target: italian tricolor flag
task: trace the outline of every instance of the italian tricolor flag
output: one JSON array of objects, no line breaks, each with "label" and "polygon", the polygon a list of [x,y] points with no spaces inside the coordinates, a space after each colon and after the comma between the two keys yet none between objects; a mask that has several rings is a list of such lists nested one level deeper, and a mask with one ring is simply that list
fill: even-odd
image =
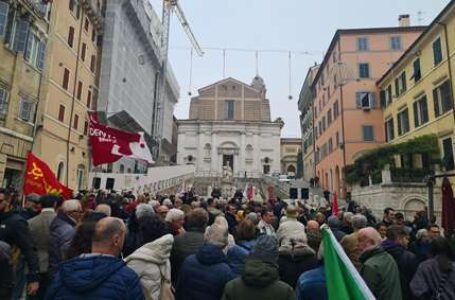
[{"label": "italian tricolor flag", "polygon": [[342,248],[329,228],[325,226],[322,229],[324,253],[324,265],[326,277],[326,282],[329,299],[352,299],[356,300],[365,299],[376,299]]}]

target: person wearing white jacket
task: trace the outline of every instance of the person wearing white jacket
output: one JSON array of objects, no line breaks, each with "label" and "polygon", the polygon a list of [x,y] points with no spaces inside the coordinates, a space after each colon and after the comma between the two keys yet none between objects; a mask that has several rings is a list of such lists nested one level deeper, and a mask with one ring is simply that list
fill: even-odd
[{"label": "person wearing white jacket", "polygon": [[[155,224],[151,226],[154,232],[156,239],[146,239],[152,241],[145,244],[135,251],[125,259],[128,266],[136,272],[140,279],[146,299],[159,299],[163,280],[170,283],[171,281],[171,269],[170,258],[172,247],[174,240],[172,234],[167,233],[167,230],[162,230],[161,224]],[[152,223],[158,222],[161,223],[161,220],[153,220]]]}]

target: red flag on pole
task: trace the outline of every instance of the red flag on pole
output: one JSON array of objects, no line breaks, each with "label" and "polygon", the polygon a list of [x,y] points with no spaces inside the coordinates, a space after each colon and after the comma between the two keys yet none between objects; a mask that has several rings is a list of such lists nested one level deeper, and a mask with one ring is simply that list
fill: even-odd
[{"label": "red flag on pole", "polygon": [[332,205],[332,215],[338,216],[339,212],[339,207],[338,203],[337,194],[335,193],[333,194]]},{"label": "red flag on pole", "polygon": [[60,195],[66,199],[72,198],[73,194],[73,191],[59,182],[54,174],[47,164],[35,156],[30,152],[28,155],[26,170],[25,175],[24,190],[24,194],[27,195],[31,193],[35,193],[39,195],[54,194]]},{"label": "red flag on pole", "polygon": [[92,157],[94,166],[107,163],[112,163],[124,157],[144,160],[150,163],[154,163],[149,149],[144,138],[144,133],[131,133],[112,128],[99,123],[95,112],[90,113],[90,114],[90,143],[92,147]]}]

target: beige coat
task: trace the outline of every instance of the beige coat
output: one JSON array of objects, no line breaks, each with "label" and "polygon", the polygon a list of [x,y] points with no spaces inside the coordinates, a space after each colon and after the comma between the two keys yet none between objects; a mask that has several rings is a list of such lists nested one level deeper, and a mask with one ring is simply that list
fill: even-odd
[{"label": "beige coat", "polygon": [[53,211],[47,210],[42,212],[38,215],[28,220],[29,225],[30,235],[37,250],[39,260],[40,272],[45,274],[48,270],[49,264],[49,256],[48,254],[50,238],[50,224],[57,214]]},{"label": "beige coat", "polygon": [[142,246],[125,259],[127,265],[135,271],[139,277],[145,293],[146,299],[159,299],[160,292],[161,288],[162,276],[170,282],[171,278],[171,269],[170,260],[169,260],[174,239],[170,233],[156,240]]}]

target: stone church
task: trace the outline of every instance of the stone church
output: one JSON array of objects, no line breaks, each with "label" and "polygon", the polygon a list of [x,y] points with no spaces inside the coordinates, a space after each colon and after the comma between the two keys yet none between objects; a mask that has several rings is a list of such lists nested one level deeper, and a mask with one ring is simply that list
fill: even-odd
[{"label": "stone church", "polygon": [[265,174],[280,172],[280,138],[281,130],[284,124],[281,120],[271,121],[270,104],[266,96],[266,87],[262,78],[256,75],[251,85],[242,82],[233,78],[225,79],[198,90],[199,95],[191,99],[189,120],[178,120],[178,141],[177,164],[194,164],[196,168],[196,176],[201,177],[207,177],[218,178],[226,175],[226,169],[235,178],[259,178]]}]

